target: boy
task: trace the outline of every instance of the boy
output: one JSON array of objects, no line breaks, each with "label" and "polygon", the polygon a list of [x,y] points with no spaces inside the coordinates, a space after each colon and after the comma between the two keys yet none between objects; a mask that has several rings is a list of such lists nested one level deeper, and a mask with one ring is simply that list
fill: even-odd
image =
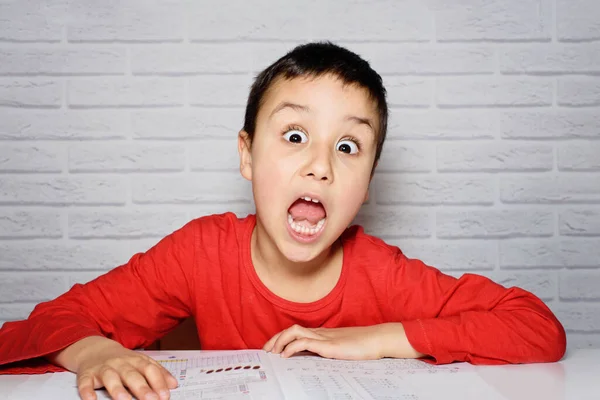
[{"label": "boy", "polygon": [[[464,361],[475,363],[555,362],[563,356],[566,343],[564,329],[551,312],[536,296],[517,288],[506,289],[485,278],[468,273],[457,280],[406,256],[398,249],[364,233],[358,226],[347,228],[368,196],[368,188],[385,139],[388,112],[381,77],[358,55],[330,43],[300,45],[259,74],[250,92],[243,129],[238,136],[241,174],[252,183],[256,214],[240,219],[231,213],[198,218],[164,239],[144,254],[136,254],[128,263],[87,284],[77,285],[58,299],[38,305],[27,320],[5,324],[0,332],[0,365],[40,357],[77,373],[78,390],[83,399],[95,399],[93,388],[104,386],[114,399],[130,399],[128,390],[140,399],[166,399],[176,380],[154,361],[130,349],[147,346],[189,316],[195,317],[202,349],[260,348],[287,356],[304,350],[339,359],[422,358],[437,363]],[[44,364],[32,372],[61,369]],[[11,372],[33,371],[12,366]]]}]

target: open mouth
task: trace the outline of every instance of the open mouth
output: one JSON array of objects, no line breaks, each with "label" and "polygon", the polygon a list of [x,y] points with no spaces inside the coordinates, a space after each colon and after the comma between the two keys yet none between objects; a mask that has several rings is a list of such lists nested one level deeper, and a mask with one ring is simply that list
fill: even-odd
[{"label": "open mouth", "polygon": [[292,231],[303,237],[309,238],[318,236],[322,231],[326,221],[326,211],[324,206],[320,200],[318,199],[307,196],[302,196],[295,201],[288,209],[287,222]]}]

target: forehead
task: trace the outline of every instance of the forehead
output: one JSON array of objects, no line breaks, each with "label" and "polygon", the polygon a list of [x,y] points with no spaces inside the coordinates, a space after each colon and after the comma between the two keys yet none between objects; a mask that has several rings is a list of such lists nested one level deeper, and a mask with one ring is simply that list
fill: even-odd
[{"label": "forehead", "polygon": [[281,77],[277,78],[266,92],[261,102],[262,104],[259,111],[259,118],[266,118],[283,102],[306,105],[314,113],[333,118],[341,116],[354,115],[370,119],[374,121],[377,131],[378,117],[376,104],[369,94],[368,90],[355,84],[347,84],[336,76],[328,74],[317,77],[305,76],[288,79]]}]

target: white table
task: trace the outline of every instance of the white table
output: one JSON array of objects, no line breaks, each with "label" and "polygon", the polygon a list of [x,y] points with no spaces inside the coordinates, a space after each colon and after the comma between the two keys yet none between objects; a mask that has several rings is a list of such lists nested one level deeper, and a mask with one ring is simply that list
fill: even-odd
[{"label": "white table", "polygon": [[[475,371],[478,377],[482,379],[489,388],[489,398],[504,398],[508,400],[560,400],[564,399],[581,400],[600,400],[600,349],[569,350],[563,360],[557,363],[495,366],[471,366],[467,364],[455,364],[469,371]],[[52,374],[28,375],[0,376],[0,399],[22,400],[41,397],[34,396],[35,391],[43,384],[49,385]],[[471,398],[459,390],[455,392],[446,394],[446,400]],[[66,400],[79,398],[70,391],[70,395],[60,396]],[[57,398],[55,393],[52,397],[49,390],[48,395],[42,398]],[[66,378],[70,376],[74,380],[74,374],[64,373]],[[186,352],[186,354],[199,354],[202,352]],[[148,352],[159,356],[162,352]],[[163,352],[170,355],[174,352]]]}]

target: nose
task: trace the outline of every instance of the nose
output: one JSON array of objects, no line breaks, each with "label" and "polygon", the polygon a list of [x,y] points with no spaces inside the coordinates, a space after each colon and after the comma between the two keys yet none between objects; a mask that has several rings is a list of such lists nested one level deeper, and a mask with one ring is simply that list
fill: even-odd
[{"label": "nose", "polygon": [[321,146],[324,148],[317,148],[315,147],[311,149],[309,159],[305,166],[304,165],[302,176],[311,177],[316,180],[331,183],[333,182],[333,176],[331,154],[330,149],[326,148],[326,146]]}]

